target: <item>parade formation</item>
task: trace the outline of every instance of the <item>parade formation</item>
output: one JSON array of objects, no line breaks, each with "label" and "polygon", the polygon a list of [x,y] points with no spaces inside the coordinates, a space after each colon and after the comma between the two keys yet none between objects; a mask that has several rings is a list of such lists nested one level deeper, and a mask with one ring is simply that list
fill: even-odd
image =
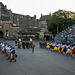
[{"label": "parade formation", "polygon": [[[43,49],[49,50],[55,52],[59,52],[57,53],[63,54],[67,56],[71,56],[74,57],[75,55],[75,44],[72,46],[68,44],[64,44],[56,42],[48,41],[39,41],[39,47]],[[17,55],[16,52],[15,47],[13,47],[9,44],[4,41],[0,43],[0,48],[1,54],[5,54],[7,58],[7,60],[11,61],[9,62],[15,61],[16,63],[16,59]],[[34,51],[35,45],[33,41],[32,42],[30,41],[15,41],[15,45],[20,49],[23,48],[24,49],[28,48],[26,49],[32,48],[32,53],[34,53]]]},{"label": "parade formation", "polygon": [[9,62],[15,61],[16,63],[16,59],[17,55],[14,47],[13,47],[4,41],[0,43],[0,48],[1,54],[5,54],[7,58],[7,60],[11,61]]},{"label": "parade formation", "polygon": [[47,41],[40,41],[39,44],[40,44],[40,48],[45,48],[46,50],[50,50],[54,52],[58,52],[62,54],[65,54],[67,57],[67,55],[74,56],[75,54],[75,44],[72,46],[71,46],[68,44],[64,44],[55,42]]}]

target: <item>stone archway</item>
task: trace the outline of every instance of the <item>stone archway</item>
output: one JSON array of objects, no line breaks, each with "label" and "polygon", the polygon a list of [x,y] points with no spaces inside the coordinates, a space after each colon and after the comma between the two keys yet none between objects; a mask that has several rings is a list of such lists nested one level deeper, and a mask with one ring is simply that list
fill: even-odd
[{"label": "stone archway", "polygon": [[3,38],[3,31],[0,31],[0,38]]}]

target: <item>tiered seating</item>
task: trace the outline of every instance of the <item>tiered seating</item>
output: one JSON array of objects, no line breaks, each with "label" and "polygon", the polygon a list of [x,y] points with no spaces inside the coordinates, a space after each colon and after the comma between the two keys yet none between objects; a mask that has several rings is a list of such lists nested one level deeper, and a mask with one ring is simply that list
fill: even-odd
[{"label": "tiered seating", "polygon": [[60,42],[64,42],[73,43],[75,39],[75,24],[73,25],[70,27],[69,27],[56,35],[55,40],[55,41]]}]

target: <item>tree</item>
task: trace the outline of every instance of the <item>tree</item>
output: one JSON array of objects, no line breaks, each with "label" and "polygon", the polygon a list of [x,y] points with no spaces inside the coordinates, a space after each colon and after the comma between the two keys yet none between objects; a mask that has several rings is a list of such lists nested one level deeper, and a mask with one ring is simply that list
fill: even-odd
[{"label": "tree", "polygon": [[59,10],[55,12],[49,17],[51,18],[47,20],[48,30],[52,32],[54,35],[54,37],[57,33],[57,26],[59,28],[59,32],[60,32],[70,26],[74,24],[75,24],[75,13],[70,11],[60,10]]}]

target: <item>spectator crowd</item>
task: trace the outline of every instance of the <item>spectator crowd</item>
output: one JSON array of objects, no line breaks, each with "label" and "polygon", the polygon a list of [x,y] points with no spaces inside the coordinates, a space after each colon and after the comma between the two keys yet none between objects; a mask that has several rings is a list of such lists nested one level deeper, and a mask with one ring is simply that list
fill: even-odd
[{"label": "spectator crowd", "polygon": [[73,25],[70,27],[69,27],[56,35],[55,40],[55,41],[64,43],[65,42],[70,44],[75,42],[75,24]]}]

